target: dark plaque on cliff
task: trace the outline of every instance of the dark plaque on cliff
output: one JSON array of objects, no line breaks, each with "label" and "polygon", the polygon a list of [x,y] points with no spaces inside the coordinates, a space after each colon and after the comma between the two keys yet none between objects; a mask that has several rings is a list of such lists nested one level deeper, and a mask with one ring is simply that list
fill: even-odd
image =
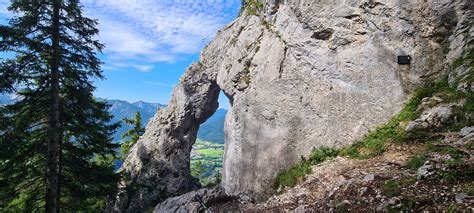
[{"label": "dark plaque on cliff", "polygon": [[411,64],[411,56],[407,55],[401,55],[403,56],[398,56],[398,64],[403,65],[407,65]]}]

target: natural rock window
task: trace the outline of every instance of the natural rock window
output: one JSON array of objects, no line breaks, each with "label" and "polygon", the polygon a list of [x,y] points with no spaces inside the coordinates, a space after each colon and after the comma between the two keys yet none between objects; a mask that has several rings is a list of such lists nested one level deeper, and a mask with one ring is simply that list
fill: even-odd
[{"label": "natural rock window", "polygon": [[191,175],[199,180],[200,184],[204,187],[211,187],[219,184],[222,178],[221,173],[223,164],[224,146],[224,122],[227,111],[229,101],[221,91],[219,100],[220,102],[219,109],[204,123],[200,125],[196,141],[193,146],[190,155],[190,160]]}]

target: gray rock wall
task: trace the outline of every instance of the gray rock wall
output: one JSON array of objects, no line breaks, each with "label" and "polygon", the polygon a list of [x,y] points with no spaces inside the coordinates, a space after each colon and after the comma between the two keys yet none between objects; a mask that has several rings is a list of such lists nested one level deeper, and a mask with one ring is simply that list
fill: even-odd
[{"label": "gray rock wall", "polygon": [[[301,157],[309,154],[312,148],[322,146],[341,147],[349,144],[375,127],[383,123],[400,110],[409,92],[425,81],[441,74],[445,65],[444,50],[456,36],[449,36],[469,28],[469,24],[459,28],[459,20],[466,17],[466,1],[375,1],[318,1],[303,0],[286,2],[277,6],[266,4],[270,11],[261,17],[252,16],[239,18],[232,27],[238,34],[234,34],[238,38],[235,44],[226,45],[226,55],[217,78],[219,86],[234,100],[226,121],[226,150],[224,159],[223,186],[227,193],[258,200],[266,199],[272,192],[273,181],[277,174],[295,164]],[[396,57],[400,55],[411,55],[412,65],[399,65]],[[249,77],[242,80],[249,85],[234,81],[243,75]],[[451,42],[451,46],[467,44],[463,42]],[[270,12],[277,8],[276,13]]]},{"label": "gray rock wall", "polygon": [[[232,103],[225,124],[225,150],[222,187],[228,195],[236,195],[244,199],[260,201],[271,195],[274,178],[278,173],[291,167],[315,148],[323,146],[339,147],[348,145],[378,125],[383,123],[400,110],[410,91],[429,79],[441,75],[447,61],[459,57],[467,44],[466,39],[472,37],[472,2],[468,0],[363,0],[330,1],[302,0],[266,0],[263,8],[256,8],[256,15],[251,15],[248,10],[228,26],[220,31],[214,40],[203,50],[199,64],[192,65],[181,79],[167,108],[159,111],[153,120],[149,123],[145,134],[133,148],[123,167],[123,172],[131,177],[123,183],[123,189],[115,206],[116,210],[148,209],[166,197],[179,194],[194,189],[194,181],[189,174],[189,153],[194,142],[199,124],[205,121],[217,108],[217,95],[222,89]],[[412,65],[398,65],[397,55],[411,55]]]}]

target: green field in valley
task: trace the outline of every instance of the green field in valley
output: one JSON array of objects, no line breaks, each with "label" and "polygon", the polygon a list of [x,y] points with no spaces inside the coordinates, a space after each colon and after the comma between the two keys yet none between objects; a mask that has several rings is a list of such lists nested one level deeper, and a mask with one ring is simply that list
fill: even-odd
[{"label": "green field in valley", "polygon": [[206,185],[213,184],[220,182],[220,172],[222,168],[222,164],[224,151],[224,144],[215,143],[208,141],[204,141],[200,139],[197,139],[193,147],[191,154],[191,174],[195,177],[199,178],[202,185]]}]

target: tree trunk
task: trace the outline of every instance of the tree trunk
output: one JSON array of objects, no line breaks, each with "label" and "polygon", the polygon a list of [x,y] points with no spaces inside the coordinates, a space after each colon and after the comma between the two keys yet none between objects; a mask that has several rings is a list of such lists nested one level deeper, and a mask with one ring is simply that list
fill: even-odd
[{"label": "tree trunk", "polygon": [[47,172],[46,177],[47,187],[46,202],[45,209],[47,213],[55,213],[59,212],[60,190],[60,170],[62,134],[62,129],[60,119],[60,104],[59,83],[60,51],[59,36],[60,24],[59,20],[60,12],[60,0],[53,0],[53,6],[52,25],[51,32],[52,50],[50,67],[51,71],[50,88],[51,86],[51,106],[49,118],[47,167]]}]

